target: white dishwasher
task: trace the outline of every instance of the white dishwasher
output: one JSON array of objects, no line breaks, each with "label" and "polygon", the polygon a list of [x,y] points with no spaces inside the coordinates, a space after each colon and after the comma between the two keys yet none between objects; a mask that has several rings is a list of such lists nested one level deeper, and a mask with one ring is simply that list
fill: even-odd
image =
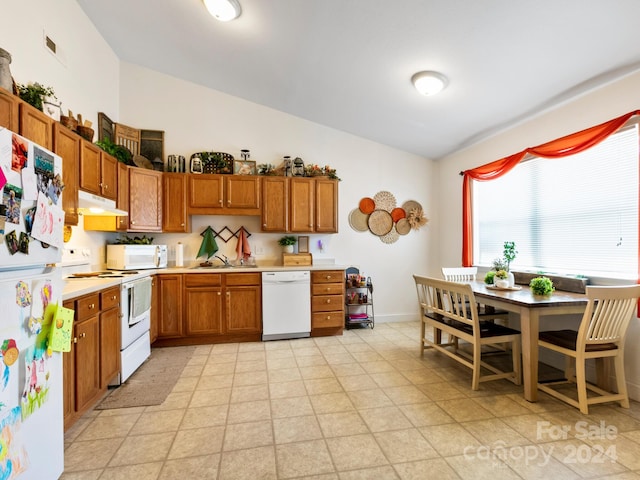
[{"label": "white dishwasher", "polygon": [[309,337],[311,328],[310,272],[311,271],[280,271],[276,272],[262,272],[262,315],[263,331],[262,340],[272,340]]}]

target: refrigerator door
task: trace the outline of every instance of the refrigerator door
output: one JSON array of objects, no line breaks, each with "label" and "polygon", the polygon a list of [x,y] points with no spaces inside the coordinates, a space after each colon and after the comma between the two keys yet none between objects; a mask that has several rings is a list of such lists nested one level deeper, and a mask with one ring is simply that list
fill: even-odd
[{"label": "refrigerator door", "polygon": [[63,189],[62,178],[62,161],[61,157],[42,147],[7,129],[0,127],[0,235],[4,236],[0,248],[0,270],[23,268],[27,266],[60,263],[63,244],[64,218],[61,197]]},{"label": "refrigerator door", "polygon": [[64,467],[63,388],[62,352],[48,352],[47,339],[54,322],[46,324],[44,313],[48,304],[61,304],[63,284],[59,268],[33,268],[17,271],[0,273],[0,304],[2,308],[0,319],[0,422],[0,443],[2,450],[0,457],[0,478],[41,479],[57,479],[62,474]]}]

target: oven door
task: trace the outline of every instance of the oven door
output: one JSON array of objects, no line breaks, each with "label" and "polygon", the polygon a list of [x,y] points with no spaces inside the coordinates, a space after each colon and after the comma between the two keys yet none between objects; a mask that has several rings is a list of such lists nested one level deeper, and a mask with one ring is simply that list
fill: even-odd
[{"label": "oven door", "polygon": [[121,299],[122,317],[121,331],[122,341],[121,349],[123,350],[147,332],[150,328],[150,314],[152,290],[150,277],[143,278],[123,283]]}]

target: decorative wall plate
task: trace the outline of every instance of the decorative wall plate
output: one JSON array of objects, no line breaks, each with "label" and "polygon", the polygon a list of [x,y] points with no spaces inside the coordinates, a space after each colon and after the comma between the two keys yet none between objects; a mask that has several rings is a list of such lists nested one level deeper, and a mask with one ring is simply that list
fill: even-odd
[{"label": "decorative wall plate", "polygon": [[409,233],[411,229],[411,226],[406,218],[402,218],[396,223],[395,228],[399,235],[405,235]]},{"label": "decorative wall plate", "polygon": [[359,208],[362,213],[367,214],[367,215],[372,213],[375,209],[375,203],[373,199],[368,197],[365,197],[360,200],[359,204]]},{"label": "decorative wall plate", "polygon": [[391,231],[386,234],[379,237],[382,242],[386,244],[391,244],[395,242],[399,239],[399,235],[395,227],[392,227]]},{"label": "decorative wall plate", "polygon": [[368,229],[368,221],[369,215],[362,213],[360,209],[356,208],[351,211],[348,218],[350,226],[355,230],[361,232],[366,232]]},{"label": "decorative wall plate", "polygon": [[385,210],[375,210],[369,217],[368,222],[369,230],[375,235],[381,236],[385,235],[391,231],[393,227],[393,221],[389,212]]},{"label": "decorative wall plate", "polygon": [[395,196],[391,193],[387,191],[380,191],[374,195],[375,206],[376,210],[385,210],[390,213],[396,206],[396,200]]}]

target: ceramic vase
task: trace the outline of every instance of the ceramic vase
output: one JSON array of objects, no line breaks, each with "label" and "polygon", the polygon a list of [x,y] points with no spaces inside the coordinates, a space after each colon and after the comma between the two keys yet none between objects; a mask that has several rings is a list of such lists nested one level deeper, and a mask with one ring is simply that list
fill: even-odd
[{"label": "ceramic vase", "polygon": [[13,81],[12,76],[10,70],[11,59],[11,55],[4,49],[0,48],[0,87],[10,92],[13,92]]}]

